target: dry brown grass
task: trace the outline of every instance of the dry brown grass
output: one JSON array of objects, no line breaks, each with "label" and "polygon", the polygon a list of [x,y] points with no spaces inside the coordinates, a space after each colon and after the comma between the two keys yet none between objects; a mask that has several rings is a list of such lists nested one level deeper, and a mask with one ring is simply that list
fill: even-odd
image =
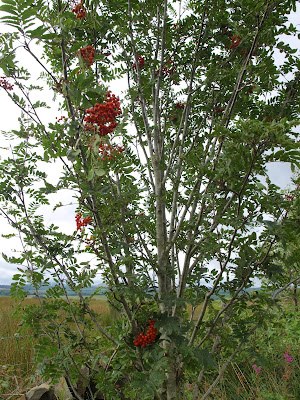
[{"label": "dry brown grass", "polygon": [[[196,320],[198,317],[201,311],[202,307],[202,305],[198,305],[194,311],[193,319]],[[193,306],[189,305],[187,307],[187,313],[190,315],[192,312],[192,307]]]},{"label": "dry brown grass", "polygon": [[[0,398],[10,400],[26,392],[35,383],[29,380],[35,373],[33,364],[32,364],[34,349],[37,339],[31,336],[33,332],[28,331],[20,334],[20,336],[29,335],[29,337],[23,337],[17,338],[16,334],[20,327],[20,318],[13,315],[17,307],[17,302],[8,297],[0,297]],[[90,303],[90,307],[97,313],[99,322],[104,325],[108,325],[114,316],[104,297],[97,299],[93,299]],[[22,305],[29,305],[38,304],[38,299],[26,299]],[[78,301],[76,298],[71,301]]]},{"label": "dry brown grass", "polygon": [[[12,337],[16,334],[19,328],[19,319],[13,317],[13,314],[16,308],[16,302],[10,298],[6,297],[0,297],[0,380],[0,394],[5,399],[9,399],[11,394],[16,393],[18,394],[23,393],[28,384],[28,378],[34,374],[32,362],[34,341],[32,337],[22,338],[6,339],[4,338]],[[27,299],[25,304],[31,304],[36,301],[32,299]]]},{"label": "dry brown grass", "polygon": [[[32,338],[24,338],[16,339],[5,339],[0,341],[0,347],[1,363],[2,365],[11,364],[25,363],[32,359],[32,349],[33,343]],[[13,314],[16,308],[17,303],[16,305],[15,301],[7,297],[0,297],[0,337],[13,337],[18,332],[20,319],[13,317]],[[28,299],[24,302],[27,304],[31,304],[36,301],[33,299]]]}]

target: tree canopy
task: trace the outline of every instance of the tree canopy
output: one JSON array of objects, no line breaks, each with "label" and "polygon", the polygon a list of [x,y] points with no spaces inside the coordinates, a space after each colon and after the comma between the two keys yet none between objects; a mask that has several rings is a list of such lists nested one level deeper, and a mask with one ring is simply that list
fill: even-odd
[{"label": "tree canopy", "polygon": [[[34,286],[40,306],[27,307],[23,321],[38,333],[47,333],[36,350],[36,359],[46,377],[53,378],[65,373],[75,398],[81,399],[73,385],[83,365],[89,367],[89,375],[106,399],[183,399],[187,380],[194,381],[193,399],[206,399],[219,382],[227,366],[257,328],[266,322],[277,293],[248,290],[256,277],[276,280],[282,270],[276,262],[275,244],[290,237],[298,228],[290,209],[299,205],[297,181],[288,199],[268,178],[266,166],[270,161],[289,162],[294,172],[299,166],[299,145],[295,128],[299,123],[300,78],[298,50],[283,42],[280,35],[297,36],[297,28],[288,22],[288,14],[296,8],[296,0],[274,0],[120,1],[3,0],[0,8],[2,21],[13,29],[0,37],[1,89],[22,111],[19,130],[10,132],[18,140],[10,155],[1,161],[0,211],[20,237],[23,248],[21,255],[5,259],[20,266],[20,273],[14,277],[13,294],[22,300],[26,295],[24,287],[27,282]],[[66,189],[73,191],[77,206],[73,232],[64,232],[53,224],[47,225],[39,208],[51,205],[48,198]],[[111,327],[100,323],[82,292],[100,271],[109,290],[108,300],[120,315]],[[42,91],[18,58],[21,47],[44,69],[41,78],[52,90],[62,115],[45,124],[39,112],[48,105]],[[55,184],[48,182],[44,167],[51,168],[55,160],[61,167]],[[111,93],[110,84],[119,79],[127,85],[123,93]],[[212,386],[204,389],[202,383],[206,372],[214,375]],[[68,299],[67,286],[78,294],[80,300],[77,304]],[[299,279],[294,275],[281,284],[287,287]],[[43,57],[35,55],[36,44],[43,49]],[[279,66],[275,61],[280,51],[283,60]],[[38,294],[41,287],[48,289],[43,297]],[[40,101],[32,101],[39,90]],[[57,203],[52,212],[65,204]]]}]

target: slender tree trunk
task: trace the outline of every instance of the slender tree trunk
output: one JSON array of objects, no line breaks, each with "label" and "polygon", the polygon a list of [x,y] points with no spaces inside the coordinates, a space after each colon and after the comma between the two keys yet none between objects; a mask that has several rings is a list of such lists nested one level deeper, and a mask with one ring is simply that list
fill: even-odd
[{"label": "slender tree trunk", "polygon": [[295,282],[293,286],[293,295],[292,297],[296,313],[297,311],[298,313],[298,307],[297,292],[297,283]]},{"label": "slender tree trunk", "polygon": [[170,370],[167,375],[167,400],[174,400],[180,398],[176,395],[178,394],[177,381],[176,377],[177,375],[177,371],[175,359],[175,355],[173,353],[174,347],[171,343],[170,348],[172,345],[172,350],[169,358],[170,362]]},{"label": "slender tree trunk", "polygon": [[[165,193],[165,187],[163,181],[164,176],[163,163],[163,151],[160,145],[161,133],[158,129],[157,133],[156,152],[154,156],[153,165],[155,184],[156,206],[156,239],[157,243],[158,275],[158,284],[159,306],[161,312],[171,316],[172,312],[172,307],[168,304],[167,306],[165,299],[170,294],[171,288],[170,259],[169,251],[166,251],[167,239],[166,216]],[[162,339],[167,339],[162,341],[162,346],[168,359],[168,371],[166,374],[166,380],[161,395],[162,400],[175,400],[177,397],[177,388],[176,375],[177,371],[174,352],[175,344],[168,339],[166,333],[162,331]]]}]

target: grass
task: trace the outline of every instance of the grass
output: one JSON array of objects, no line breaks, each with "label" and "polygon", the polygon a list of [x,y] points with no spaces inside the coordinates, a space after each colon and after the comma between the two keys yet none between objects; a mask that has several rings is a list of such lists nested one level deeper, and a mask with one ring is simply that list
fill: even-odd
[{"label": "grass", "polygon": [[[221,383],[208,399],[214,400],[300,400],[300,382],[299,378],[300,368],[300,351],[299,328],[300,313],[295,308],[291,302],[284,302],[282,310],[277,311],[275,325],[271,326],[259,328],[248,343],[247,348],[238,355],[230,365],[225,373]],[[210,385],[212,380],[207,378],[205,384],[206,390]]]},{"label": "grass", "polygon": [[[0,352],[1,356],[0,369],[0,393],[3,397],[6,394],[15,393],[22,393],[29,383],[28,378],[34,374],[32,362],[33,354],[33,347],[35,342],[31,336],[27,338],[13,339],[4,339],[0,340]],[[0,297],[0,338],[13,337],[19,328],[18,324],[18,320],[12,317],[16,303],[8,297]],[[28,304],[32,304],[34,300],[29,299],[25,301]]]},{"label": "grass", "polygon": [[[8,297],[0,297],[0,389],[0,398],[6,399],[15,398],[15,396],[19,396],[31,387],[37,382],[31,378],[36,374],[32,363],[34,352],[34,347],[37,341],[32,335],[34,333],[29,331],[23,334],[21,332],[20,336],[30,335],[27,337],[18,337],[17,333],[20,327],[19,325],[20,319],[12,317],[17,304],[14,300]],[[90,301],[90,306],[98,315],[99,322],[105,325],[109,325],[114,316],[106,300],[105,296],[96,296],[98,297]],[[24,306],[38,304],[38,299],[29,298],[24,301]],[[71,301],[77,301],[77,298],[71,298]]]},{"label": "grass", "polygon": [[[299,336],[299,314],[290,302],[286,302],[282,312],[278,312],[276,326],[258,329],[254,336],[249,343],[248,348],[243,352],[231,363],[220,384],[208,399],[213,400],[291,400],[300,399],[299,362],[300,347]],[[25,392],[36,383],[29,379],[35,376],[32,361],[36,339],[31,336],[26,338],[0,340],[0,398],[4,400],[15,399],[17,395]],[[19,320],[12,317],[16,304],[10,297],[0,297],[0,337],[13,337],[19,328]],[[115,318],[106,300],[102,295],[90,301],[90,307],[97,313],[99,322],[106,326],[110,325]],[[192,375],[187,387],[186,399],[191,400],[194,378]],[[204,382],[204,389],[209,387],[214,377],[213,371]],[[24,305],[37,304],[37,299],[26,299]],[[201,306],[195,311],[195,316],[199,315]],[[285,354],[289,354],[294,360],[289,361]],[[252,365],[260,369],[260,373],[256,372]],[[79,300],[72,297],[72,301]]]},{"label": "grass", "polygon": [[[8,297],[0,297],[0,338],[11,338],[0,340],[0,398],[6,400],[14,399],[19,395],[25,392],[38,382],[38,377],[36,381],[31,378],[35,376],[34,366],[32,363],[34,352],[34,347],[38,340],[32,336],[33,332],[28,331],[20,334],[20,336],[24,336],[29,335],[29,337],[23,337],[17,338],[16,334],[20,327],[19,325],[20,319],[14,317],[13,314],[17,304],[14,300]],[[99,322],[105,326],[110,325],[112,320],[116,318],[114,311],[110,308],[105,296],[99,295],[93,298],[90,302],[91,309],[97,313]],[[38,305],[38,300],[30,295],[23,303],[24,306],[33,305]],[[195,313],[195,317],[199,315],[201,307],[197,307]],[[71,302],[80,300],[75,296],[70,297]],[[191,307],[186,311],[191,313]]]}]

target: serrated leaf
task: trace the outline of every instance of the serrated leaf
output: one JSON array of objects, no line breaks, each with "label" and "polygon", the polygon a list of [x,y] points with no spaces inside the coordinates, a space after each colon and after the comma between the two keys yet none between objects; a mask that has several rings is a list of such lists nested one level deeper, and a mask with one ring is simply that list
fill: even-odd
[{"label": "serrated leaf", "polygon": [[36,14],[36,10],[33,8],[29,8],[27,9],[23,12],[22,13],[21,15],[24,22],[31,17],[33,17],[34,20]]},{"label": "serrated leaf", "polygon": [[23,1],[22,3],[22,7],[25,8],[26,8],[33,5],[35,2],[35,0],[26,0],[28,1]]},{"label": "serrated leaf", "polygon": [[29,23],[28,22],[25,26],[24,24],[24,27],[26,30],[30,27],[34,26],[36,24],[33,22]]},{"label": "serrated leaf", "polygon": [[43,157],[45,162],[48,162],[49,160],[49,155],[47,151],[44,152],[44,157]]},{"label": "serrated leaf", "polygon": [[17,11],[12,8],[12,6],[8,5],[1,5],[0,7],[0,11],[4,11],[10,14],[16,15],[17,16],[19,15]]},{"label": "serrated leaf", "polygon": [[2,3],[11,5],[15,7],[16,7],[16,1],[14,0],[2,0]]},{"label": "serrated leaf", "polygon": [[[8,24],[10,24],[16,22],[20,22],[20,18],[19,17],[9,16],[3,16],[5,17],[1,17],[0,20]],[[19,29],[19,24],[18,27]]]},{"label": "serrated leaf", "polygon": [[43,38],[43,34],[49,29],[42,26],[39,27],[33,30],[29,30],[28,32],[31,38],[37,38],[41,39]]}]

